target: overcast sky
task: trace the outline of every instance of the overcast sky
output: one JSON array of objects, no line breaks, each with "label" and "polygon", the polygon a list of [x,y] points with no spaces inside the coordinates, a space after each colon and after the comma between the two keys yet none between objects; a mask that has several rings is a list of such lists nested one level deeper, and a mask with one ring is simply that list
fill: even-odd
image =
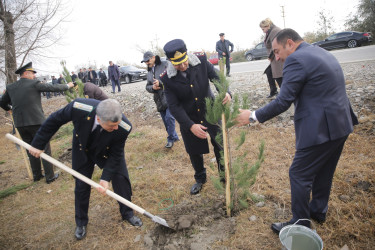
[{"label": "overcast sky", "polygon": [[344,22],[349,13],[357,9],[358,0],[275,0],[261,1],[233,0],[190,0],[186,1],[164,0],[153,1],[143,0],[105,0],[69,0],[73,11],[69,18],[70,22],[64,24],[66,31],[62,42],[63,46],[57,48],[51,56],[58,59],[49,61],[47,65],[39,64],[33,66],[42,74],[47,73],[56,75],[61,72],[60,59],[66,60],[69,71],[75,70],[76,66],[96,62],[96,66],[107,65],[109,60],[140,64],[143,55],[137,50],[137,46],[146,49],[151,49],[150,42],[158,43],[161,48],[167,42],[176,38],[184,39],[189,51],[214,51],[216,42],[219,38],[219,33],[224,32],[227,39],[234,43],[235,50],[251,48],[263,33],[259,27],[260,21],[268,17],[280,28],[284,28],[284,23],[281,6],[284,6],[285,18],[285,27],[294,28],[302,37],[305,32],[314,31],[318,28],[318,12],[323,9],[330,12],[334,18],[335,32],[344,31]]}]

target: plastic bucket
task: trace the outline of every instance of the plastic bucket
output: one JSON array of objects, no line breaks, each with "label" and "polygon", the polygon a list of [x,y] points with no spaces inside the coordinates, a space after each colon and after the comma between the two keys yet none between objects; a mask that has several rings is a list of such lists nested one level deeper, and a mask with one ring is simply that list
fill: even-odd
[{"label": "plastic bucket", "polygon": [[279,234],[279,237],[282,244],[287,250],[323,250],[323,242],[319,235],[316,232],[316,231],[309,228],[301,225],[293,224],[294,225],[289,225],[282,228]]}]

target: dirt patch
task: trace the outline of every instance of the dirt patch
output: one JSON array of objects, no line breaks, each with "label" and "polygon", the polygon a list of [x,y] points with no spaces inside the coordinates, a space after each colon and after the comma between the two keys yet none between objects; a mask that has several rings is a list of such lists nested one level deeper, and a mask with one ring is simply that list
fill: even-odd
[{"label": "dirt patch", "polygon": [[[217,199],[204,198],[199,194],[168,209],[166,213],[159,215],[164,218],[172,229],[162,226],[158,226],[149,233],[144,236],[144,243],[146,248],[153,249],[210,249],[214,243],[219,244],[229,238],[231,234],[235,234],[236,221],[234,217],[230,218],[225,216],[225,206],[223,198]],[[218,247],[217,249],[225,249],[225,247]]]}]

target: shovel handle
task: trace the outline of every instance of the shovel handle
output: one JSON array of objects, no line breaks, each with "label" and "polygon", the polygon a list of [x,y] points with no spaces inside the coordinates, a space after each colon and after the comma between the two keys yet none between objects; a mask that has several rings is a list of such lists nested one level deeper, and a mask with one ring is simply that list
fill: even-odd
[{"label": "shovel handle", "polygon": [[[69,173],[75,177],[88,184],[95,188],[102,187],[102,186],[92,180],[72,169],[48,155],[44,153],[43,152],[40,156],[40,157],[58,167]],[[107,195],[113,198],[127,206],[138,212],[142,214],[144,214],[146,211],[140,207],[127,200],[115,193],[107,189],[106,192]],[[7,132],[6,137],[6,138],[23,147],[27,149],[28,151],[31,147],[31,145],[8,133]]]}]

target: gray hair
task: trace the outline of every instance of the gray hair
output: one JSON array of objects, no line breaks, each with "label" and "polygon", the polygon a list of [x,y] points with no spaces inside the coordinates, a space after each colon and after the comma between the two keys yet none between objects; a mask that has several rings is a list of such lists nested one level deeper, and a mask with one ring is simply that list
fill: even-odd
[{"label": "gray hair", "polygon": [[121,107],[120,103],[116,100],[112,99],[108,99],[101,101],[98,105],[96,109],[96,113],[99,118],[104,122],[110,121],[112,122],[116,122],[121,121],[122,117]]}]

